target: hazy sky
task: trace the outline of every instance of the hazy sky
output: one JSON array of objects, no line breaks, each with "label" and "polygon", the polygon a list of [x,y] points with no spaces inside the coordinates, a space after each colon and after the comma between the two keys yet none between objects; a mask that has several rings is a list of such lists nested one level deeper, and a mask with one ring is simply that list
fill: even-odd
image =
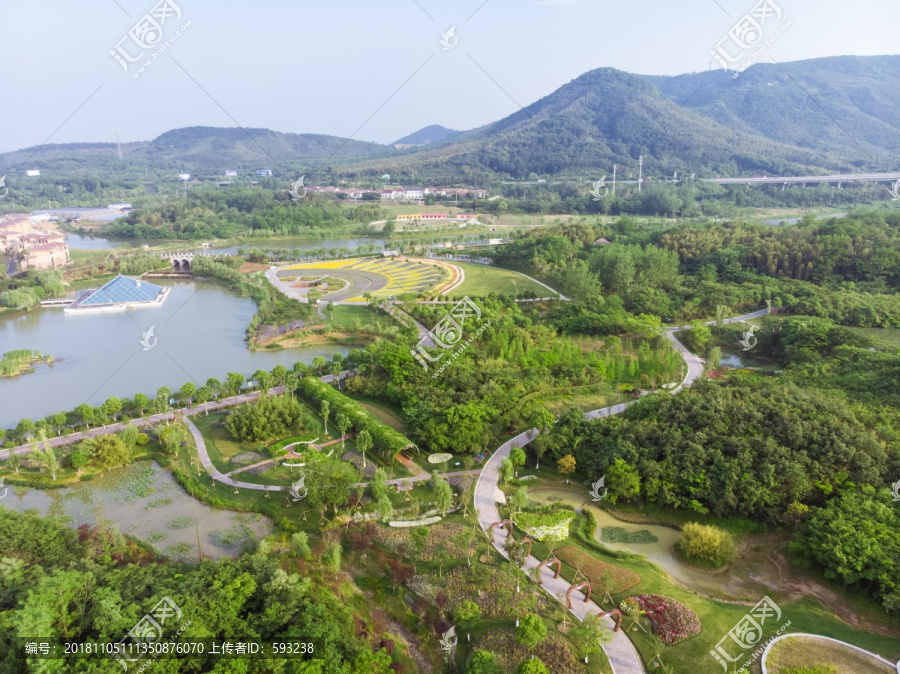
[{"label": "hazy sky", "polygon": [[[123,141],[148,140],[169,129],[195,125],[261,127],[287,132],[321,133],[387,143],[432,123],[465,130],[497,120],[540,98],[588,70],[606,66],[642,74],[677,74],[710,68],[709,50],[755,5],[754,0],[712,0],[617,2],[602,0],[493,0],[482,1],[392,0],[385,2],[256,0],[174,0],[178,9],[162,7],[162,42],[150,32],[136,31],[149,49],[141,49],[128,34],[156,5],[154,0],[96,0],[87,3],[64,0],[3,0],[0,22],[4,100],[0,113],[0,152],[51,142],[114,141],[117,127]],[[846,54],[889,54],[897,52],[896,3],[888,0],[826,1],[775,0],[790,26],[767,53],[782,61]],[[131,78],[138,66],[189,21],[189,25],[138,78]],[[144,56],[126,72],[109,52],[119,46],[128,57]],[[457,42],[449,51],[442,48],[441,35],[454,25]]]}]

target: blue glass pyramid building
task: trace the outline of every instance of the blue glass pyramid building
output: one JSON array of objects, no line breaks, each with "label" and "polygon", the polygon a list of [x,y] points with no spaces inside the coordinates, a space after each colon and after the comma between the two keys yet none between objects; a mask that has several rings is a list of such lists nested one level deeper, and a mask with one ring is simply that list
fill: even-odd
[{"label": "blue glass pyramid building", "polygon": [[152,284],[136,279],[119,275],[97,290],[87,292],[66,308],[66,311],[114,311],[143,306],[162,305],[170,288]]}]

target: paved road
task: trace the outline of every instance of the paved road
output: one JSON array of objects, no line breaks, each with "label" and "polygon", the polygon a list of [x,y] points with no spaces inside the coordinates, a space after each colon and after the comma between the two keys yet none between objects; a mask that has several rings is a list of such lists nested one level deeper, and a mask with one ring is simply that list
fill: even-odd
[{"label": "paved road", "polygon": [[862,173],[858,174],[835,174],[815,176],[775,177],[757,177],[735,178],[704,179],[704,181],[719,184],[784,184],[838,182],[890,182],[900,179],[900,173]]},{"label": "paved road", "polygon": [[402,323],[409,325],[410,323],[414,325],[418,331],[420,343],[429,348],[436,348],[431,332],[425,326],[418,322],[411,316],[399,308],[395,305],[391,305],[388,309],[388,312]]},{"label": "paved road", "polygon": [[[496,503],[505,499],[499,491],[499,469],[502,459],[508,457],[512,448],[526,445],[541,432],[537,429],[532,429],[522,433],[500,446],[487,461],[476,483],[474,502],[480,525],[483,530],[488,530],[492,524],[501,520]],[[645,670],[642,659],[625,632],[613,632],[612,641],[603,647],[615,674],[642,674]],[[690,325],[667,329],[666,336],[686,361],[687,371],[685,378],[674,392],[690,387],[703,371],[703,360],[688,351],[675,336],[676,331],[690,329]],[[545,568],[542,573],[543,589],[558,599],[568,590],[569,584],[564,578],[554,579],[552,570]],[[582,620],[590,613],[598,614],[604,612],[594,601],[584,602],[584,593],[573,591],[573,607],[570,611]],[[622,413],[633,401],[585,413],[587,419],[596,419]],[[494,546],[504,557],[508,558],[504,548],[508,534],[505,528],[495,528],[494,533]],[[738,322],[766,315],[767,309],[728,319],[726,323]],[[529,570],[539,565],[540,560],[530,555],[526,560],[525,569]],[[606,617],[605,621],[611,630],[614,625],[613,619]]]},{"label": "paved road", "polygon": [[[166,412],[123,421],[64,436],[49,438],[48,441],[51,447],[57,447],[81,441],[88,438],[122,431],[127,424],[133,424],[141,428],[166,423],[167,417],[170,422],[175,419],[175,411]],[[193,405],[191,409],[185,411],[185,417],[222,409],[256,400],[261,394],[257,391],[230,397],[217,401]],[[0,450],[0,461],[8,459],[11,452],[21,456],[28,453],[32,450],[29,444],[24,444],[14,448]],[[325,383],[333,383],[336,379],[342,380],[354,374],[357,370],[348,370],[340,373],[336,376],[330,374],[318,378]],[[269,388],[268,395],[280,395],[286,391],[283,386]]]}]

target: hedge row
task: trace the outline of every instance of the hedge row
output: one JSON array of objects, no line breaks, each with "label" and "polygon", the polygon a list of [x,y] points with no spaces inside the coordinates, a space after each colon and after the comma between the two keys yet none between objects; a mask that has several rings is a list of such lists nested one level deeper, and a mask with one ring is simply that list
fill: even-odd
[{"label": "hedge row", "polygon": [[378,420],[351,399],[329,385],[314,377],[305,377],[300,381],[297,391],[298,395],[312,405],[314,409],[320,410],[322,401],[329,402],[329,418],[334,421],[339,414],[344,414],[352,421],[352,429],[358,433],[364,430],[368,431],[373,441],[373,449],[390,457],[413,444],[408,438]]}]

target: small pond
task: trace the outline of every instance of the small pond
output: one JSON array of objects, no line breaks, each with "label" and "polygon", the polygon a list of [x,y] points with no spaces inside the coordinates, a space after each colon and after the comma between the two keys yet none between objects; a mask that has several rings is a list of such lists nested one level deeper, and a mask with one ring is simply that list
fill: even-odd
[{"label": "small pond", "polygon": [[720,365],[724,365],[734,369],[747,369],[772,370],[776,368],[772,363],[759,360],[752,358],[753,351],[746,352],[741,350],[734,350],[726,348],[721,348],[722,354],[720,361]]},{"label": "small pond", "polygon": [[[595,540],[611,550],[627,552],[645,556],[647,560],[657,565],[678,581],[691,588],[708,594],[723,593],[738,596],[745,588],[745,583],[731,574],[728,570],[721,572],[705,572],[688,568],[678,562],[670,551],[681,535],[678,530],[665,526],[650,524],[632,524],[618,519],[588,500],[587,497],[569,490],[548,488],[540,488],[528,491],[528,498],[538,504],[561,503],[571,505],[579,510],[586,508],[592,511],[598,522]],[[629,534],[647,530],[659,540],[655,542],[643,543],[632,543],[612,542],[603,540],[602,531],[604,527],[617,527]]]},{"label": "small pond", "polygon": [[117,523],[120,532],[138,537],[174,559],[197,561],[198,532],[203,556],[217,558],[239,554],[245,542],[263,537],[271,532],[272,526],[268,518],[251,513],[237,513],[225,510],[215,510],[190,497],[174,479],[170,471],[160,468],[155,462],[143,461],[104,474],[93,480],[62,489],[44,490],[10,486],[0,506],[20,512],[33,508],[43,515],[67,517],[71,527],[95,523],[101,517]]}]

